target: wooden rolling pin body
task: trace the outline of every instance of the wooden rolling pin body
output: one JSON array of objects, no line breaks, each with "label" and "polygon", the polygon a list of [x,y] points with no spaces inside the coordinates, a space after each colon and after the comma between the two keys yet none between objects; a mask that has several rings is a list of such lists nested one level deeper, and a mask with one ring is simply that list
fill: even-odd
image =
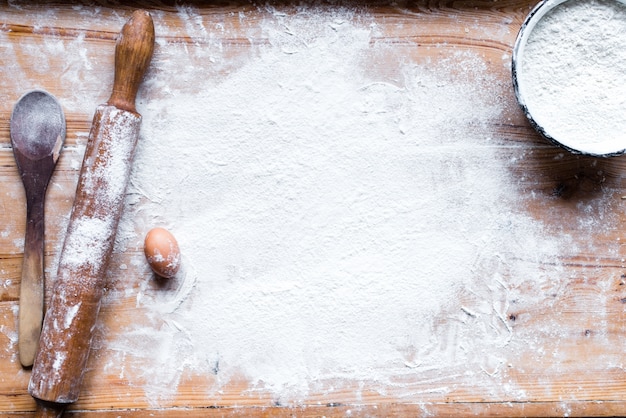
[{"label": "wooden rolling pin body", "polygon": [[105,283],[107,265],[113,249],[117,227],[122,212],[124,198],[142,118],[135,110],[135,98],[139,85],[151,58],[154,46],[154,27],[150,15],[144,11],[136,11],[122,30],[116,44],[115,63],[115,77],[112,95],[106,105],[99,106],[96,111],[84,157],[71,216],[48,309],[46,314],[29,385],[29,393],[37,399],[58,404],[71,403],[77,401],[90,348],[92,333],[95,326]]}]

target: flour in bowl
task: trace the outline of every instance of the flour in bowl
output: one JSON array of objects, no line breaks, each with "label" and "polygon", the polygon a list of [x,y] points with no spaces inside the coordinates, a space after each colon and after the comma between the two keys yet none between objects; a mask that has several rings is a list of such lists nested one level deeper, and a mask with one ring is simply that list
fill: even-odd
[{"label": "flour in bowl", "polygon": [[527,43],[520,46],[518,69],[518,82],[519,94],[536,123],[543,128],[548,136],[571,149],[594,155],[612,154],[626,149],[626,66],[626,4],[611,0],[571,0],[562,3],[546,13],[528,35]]}]

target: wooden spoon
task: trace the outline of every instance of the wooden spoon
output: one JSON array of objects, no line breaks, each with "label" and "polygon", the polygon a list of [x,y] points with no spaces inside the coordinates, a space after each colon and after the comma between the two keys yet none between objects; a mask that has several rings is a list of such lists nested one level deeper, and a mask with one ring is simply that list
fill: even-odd
[{"label": "wooden spoon", "polygon": [[42,324],[44,308],[44,201],[48,184],[57,162],[65,137],[66,130],[64,113],[60,105],[54,97],[42,90],[33,90],[22,96],[15,105],[10,122],[10,136],[16,163],[24,185],[27,205],[27,219],[19,307],[18,344],[20,362],[25,367],[32,366],[38,343]]}]

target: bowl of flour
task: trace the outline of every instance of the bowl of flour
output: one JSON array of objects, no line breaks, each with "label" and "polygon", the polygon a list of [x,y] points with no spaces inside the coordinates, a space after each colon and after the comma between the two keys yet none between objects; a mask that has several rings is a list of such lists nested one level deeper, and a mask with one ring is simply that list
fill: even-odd
[{"label": "bowl of flour", "polygon": [[544,0],[532,10],[521,27],[513,50],[512,65],[513,83],[517,100],[533,127],[550,141],[575,153],[605,157],[620,155],[626,153],[626,4],[617,0]]}]

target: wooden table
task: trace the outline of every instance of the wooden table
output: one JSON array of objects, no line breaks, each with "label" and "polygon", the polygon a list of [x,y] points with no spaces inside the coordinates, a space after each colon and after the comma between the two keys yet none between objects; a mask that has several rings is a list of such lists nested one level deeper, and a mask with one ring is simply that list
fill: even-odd
[{"label": "wooden table", "polygon": [[[622,354],[626,346],[624,316],[626,297],[626,251],[622,231],[625,204],[624,157],[602,159],[573,155],[547,143],[532,130],[515,103],[507,65],[519,26],[536,2],[523,0],[463,1],[452,2],[412,1],[389,6],[375,2],[353,6],[377,23],[378,31],[371,41],[399,49],[418,64],[442,58],[455,51],[470,51],[484,58],[487,73],[499,81],[496,90],[506,112],[490,129],[502,140],[495,145],[500,156],[524,155],[509,165],[525,197],[522,212],[543,222],[545,229],[572,237],[571,247],[562,248],[557,265],[544,265],[546,271],[559,271],[551,285],[534,290],[531,279],[506,294],[498,325],[516,340],[515,348],[504,346],[498,353],[501,363],[477,376],[458,364],[443,370],[417,370],[406,391],[364,385],[357,390],[350,383],[334,391],[313,392],[297,402],[282,404],[269,392],[247,391],[248,381],[235,379],[222,386],[218,397],[202,389],[213,382],[212,377],[190,374],[180,381],[176,395],[156,403],[147,397],[141,385],[130,385],[128,376],[108,372],[106,365],[113,355],[109,344],[137,312],[136,293],[150,278],[147,269],[132,262],[142,258],[140,244],[115,255],[112,264],[126,269],[111,268],[109,294],[103,303],[81,398],[66,413],[70,416],[295,416],[409,416],[428,415],[535,416],[626,415],[626,373]],[[21,368],[17,355],[16,331],[25,217],[24,194],[10,147],[9,120],[14,102],[27,90],[36,86],[52,92],[66,104],[67,140],[47,199],[46,274],[54,275],[52,264],[65,234],[62,226],[71,208],[82,153],[95,106],[107,100],[112,79],[113,47],[118,31],[135,6],[152,10],[157,30],[156,67],[169,46],[203,48],[201,25],[186,26],[180,16],[181,8],[149,2],[120,6],[105,1],[93,6],[61,2],[13,5],[0,3],[0,265],[0,414],[28,415],[36,405],[26,390],[30,372]],[[287,15],[297,13],[291,6],[258,7],[248,3],[205,6],[199,1],[183,11],[201,22],[219,22],[225,30],[214,33],[235,68],[243,61],[236,59],[253,46],[267,42],[261,29],[254,33],[255,23],[279,11]],[[32,51],[55,42],[63,43],[66,53],[43,57]],[[79,39],[84,47],[80,56],[72,56],[71,44]],[[580,217],[609,225],[603,228],[580,224]],[[81,91],[74,91],[67,77],[82,78]],[[536,304],[523,303],[526,293],[541,294]],[[158,98],[160,92],[143,91],[143,99]],[[378,57],[377,71],[385,73],[384,57]],[[433,328],[433,339],[446,339]],[[479,382],[485,379],[496,382],[488,387]],[[465,309],[469,321],[477,314]],[[179,86],[193,82],[180,77]],[[542,260],[519,261],[539,264]]]}]

